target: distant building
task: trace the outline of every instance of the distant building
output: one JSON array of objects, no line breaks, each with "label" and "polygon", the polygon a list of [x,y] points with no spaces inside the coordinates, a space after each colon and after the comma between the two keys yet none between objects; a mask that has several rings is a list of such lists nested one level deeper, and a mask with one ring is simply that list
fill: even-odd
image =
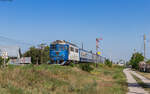
[{"label": "distant building", "polygon": [[30,64],[31,64],[31,57],[22,57],[18,59],[11,59],[9,60],[9,64],[19,65]]},{"label": "distant building", "polygon": [[10,59],[8,63],[9,64],[19,65],[22,64],[31,64],[31,57],[21,57],[21,49],[17,46],[1,46],[0,44],[0,56],[3,56],[3,54],[5,51]]},{"label": "distant building", "polygon": [[125,66],[125,61],[124,60],[120,60],[120,61],[116,63],[120,66]]}]

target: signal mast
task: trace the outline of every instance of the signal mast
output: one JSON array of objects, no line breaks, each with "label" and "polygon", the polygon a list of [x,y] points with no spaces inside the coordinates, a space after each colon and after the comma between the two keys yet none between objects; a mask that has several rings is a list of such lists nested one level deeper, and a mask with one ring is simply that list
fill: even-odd
[{"label": "signal mast", "polygon": [[144,38],[143,36],[144,42],[144,61],[146,58],[146,35],[144,33]]},{"label": "signal mast", "polygon": [[98,55],[100,55],[100,51],[99,53],[98,50],[100,47],[99,46],[100,40],[104,40],[101,38],[96,38],[96,65],[97,67],[98,59]]}]

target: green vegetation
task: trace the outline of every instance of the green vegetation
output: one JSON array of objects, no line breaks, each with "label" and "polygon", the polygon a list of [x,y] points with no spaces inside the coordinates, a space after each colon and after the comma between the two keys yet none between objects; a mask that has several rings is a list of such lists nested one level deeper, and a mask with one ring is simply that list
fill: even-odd
[{"label": "green vegetation", "polygon": [[[4,60],[1,56],[0,59],[0,67],[4,67]],[[5,60],[6,65],[7,64],[9,60],[9,58]]]},{"label": "green vegetation", "polygon": [[112,67],[112,61],[111,61],[108,59],[105,60],[105,65],[109,66],[107,67]]},{"label": "green vegetation", "polygon": [[32,64],[45,64],[50,60],[49,55],[49,46],[45,46],[44,44],[40,44],[38,48],[37,46],[37,48],[33,46],[34,47],[30,47],[30,49],[26,52],[25,52],[23,56],[26,57],[31,57],[31,60]]},{"label": "green vegetation", "polygon": [[134,53],[131,58],[130,61],[130,65],[132,65],[132,68],[137,69],[139,69],[139,65],[138,67],[140,61],[144,61],[144,56],[140,53],[136,52],[138,53]]},{"label": "green vegetation", "polygon": [[82,65],[81,63],[79,67],[84,71],[90,72],[95,69],[91,67],[89,63],[85,64],[87,63],[83,63]]},{"label": "green vegetation", "polygon": [[[0,94],[126,94],[127,90],[127,87],[125,75],[123,73],[123,67],[115,66],[109,67],[102,64],[100,64],[97,69],[94,64],[88,64],[87,66],[83,64],[77,64],[73,66],[65,66],[51,65],[41,64],[43,65],[36,66],[36,65],[16,66],[9,65],[8,67],[1,69],[0,70]],[[92,68],[93,70],[90,69],[90,72],[88,68]],[[81,68],[79,67],[82,66]],[[82,69],[83,66],[83,71]]]}]

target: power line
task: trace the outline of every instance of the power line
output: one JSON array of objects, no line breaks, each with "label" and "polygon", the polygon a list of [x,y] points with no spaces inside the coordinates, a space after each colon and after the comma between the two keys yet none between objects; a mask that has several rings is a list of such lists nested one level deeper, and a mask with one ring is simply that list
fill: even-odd
[{"label": "power line", "polygon": [[23,41],[19,40],[17,40],[3,36],[0,35],[0,41],[1,39],[4,43],[4,41],[7,42],[5,41],[12,43],[19,44],[28,45],[28,46],[33,44],[29,43],[27,43]]}]

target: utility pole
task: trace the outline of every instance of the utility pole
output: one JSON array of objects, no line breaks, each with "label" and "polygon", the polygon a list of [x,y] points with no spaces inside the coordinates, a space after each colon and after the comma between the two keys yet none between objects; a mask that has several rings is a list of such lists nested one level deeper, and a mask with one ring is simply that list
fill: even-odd
[{"label": "utility pole", "polygon": [[146,35],[144,33],[144,59],[146,59]]},{"label": "utility pole", "polygon": [[136,49],[134,47],[134,51],[133,55],[135,56],[133,56],[135,60],[136,54]]},{"label": "utility pole", "polygon": [[83,48],[83,41],[82,43],[82,50]]},{"label": "utility pole", "polygon": [[38,45],[40,50],[40,58],[37,58],[41,60],[40,61],[41,65],[43,62],[43,55],[44,49],[46,44],[45,44],[41,43],[43,44]]}]

